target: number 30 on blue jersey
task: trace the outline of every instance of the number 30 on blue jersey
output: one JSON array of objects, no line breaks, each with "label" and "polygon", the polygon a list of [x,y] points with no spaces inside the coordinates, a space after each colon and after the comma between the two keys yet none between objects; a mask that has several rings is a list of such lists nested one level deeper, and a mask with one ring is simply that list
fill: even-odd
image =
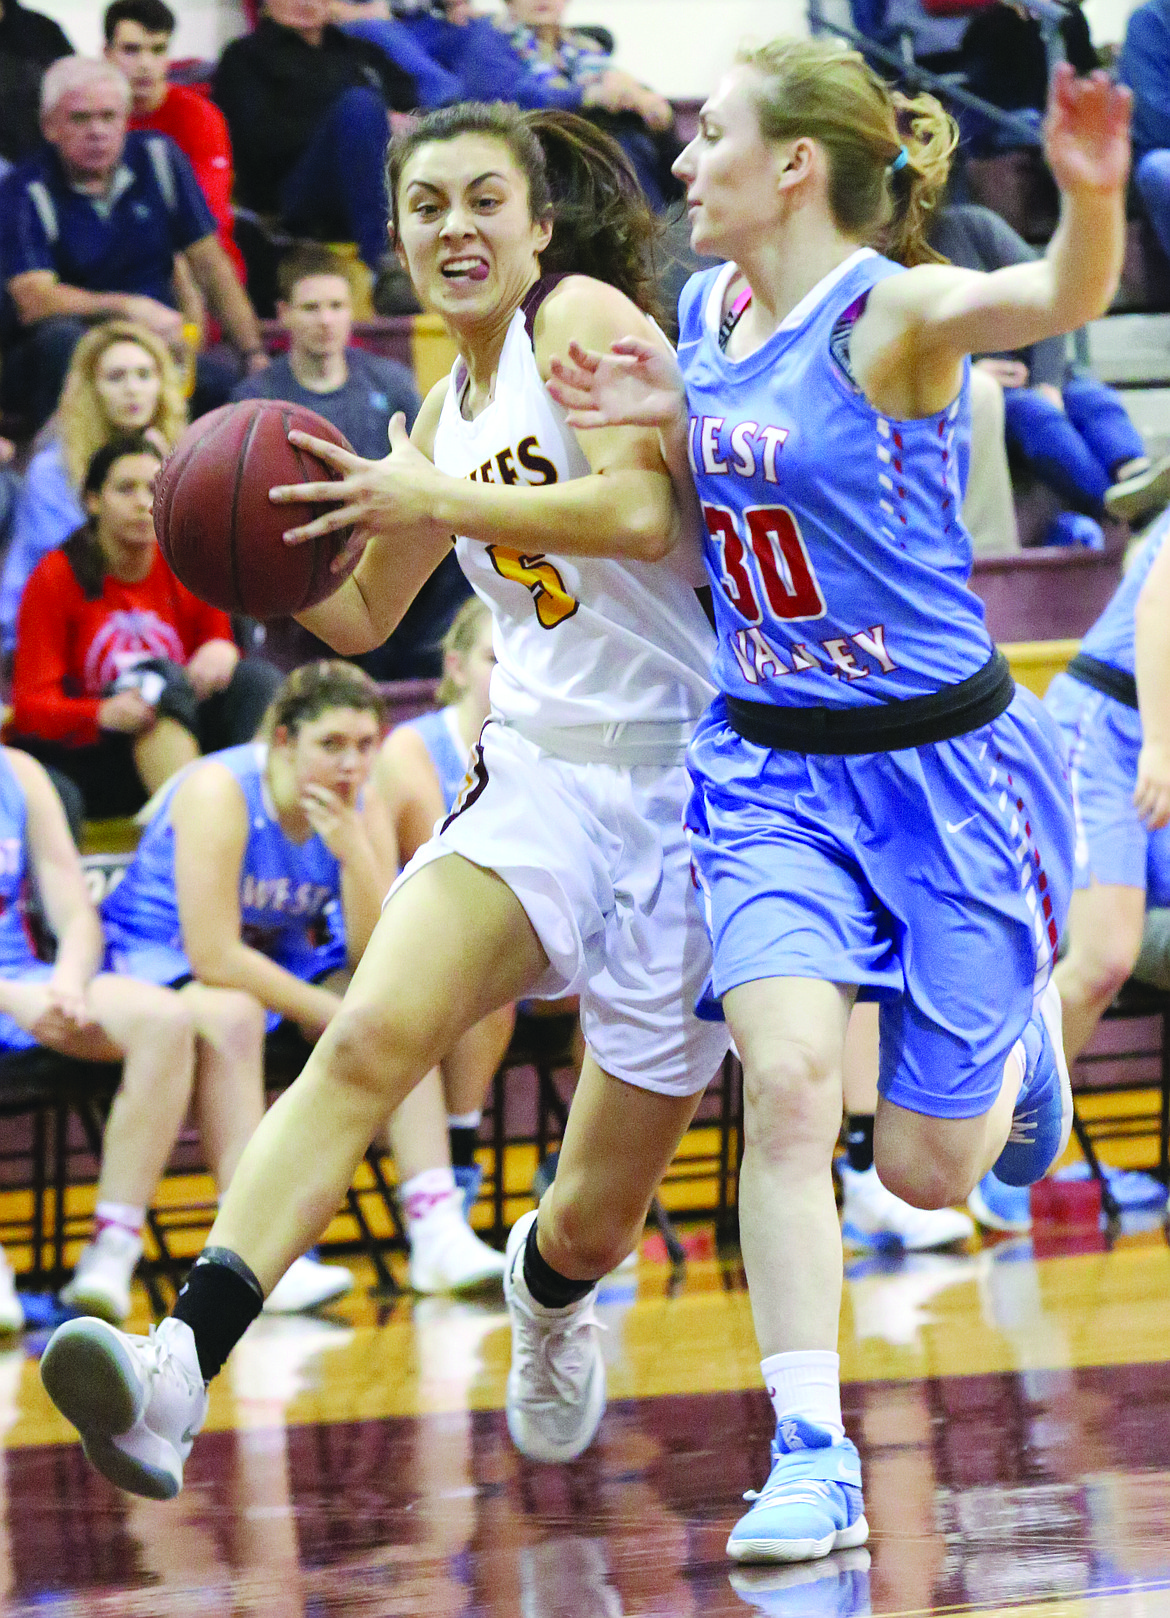
[{"label": "number 30 on blue jersey", "polygon": [[780,506],[746,508],[741,517],[747,534],[742,534],[735,513],[726,507],[704,504],[703,511],[723,591],[733,608],[749,624],[760,625],[766,614],[781,621],[815,620],[826,615],[826,603],[804,540],[790,510]]}]

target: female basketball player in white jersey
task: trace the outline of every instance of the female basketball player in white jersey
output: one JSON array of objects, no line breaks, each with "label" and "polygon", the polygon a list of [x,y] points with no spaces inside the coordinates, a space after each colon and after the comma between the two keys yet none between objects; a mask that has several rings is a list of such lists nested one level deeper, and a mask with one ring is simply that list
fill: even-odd
[{"label": "female basketball player in white jersey", "polygon": [[496,621],[492,709],[455,811],[397,880],[344,1001],[300,1077],[260,1125],[175,1310],[149,1343],[88,1321],[61,1328],[41,1363],[46,1386],[99,1468],[125,1488],[163,1497],[174,1494],[214,1376],[284,1270],[330,1220],[375,1129],[469,1027],[509,1000],[579,994],[588,1050],[552,1188],[510,1236],[505,1287],[514,1323],[507,1405],[510,1432],[529,1456],[567,1460],[589,1444],[605,1409],[604,1371],[591,1304],[596,1281],[633,1249],[657,1184],[728,1046],[724,1030],[693,1015],[710,960],[682,831],[686,742],[710,695],[711,632],[694,592],[694,566],[673,554],[682,525],[655,432],[631,427],[574,434],[543,387],[551,360],[576,335],[602,348],[630,330],[661,341],[637,305],[649,302],[642,249],[652,222],[621,152],[586,123],[560,115],[470,105],[431,114],[391,149],[390,196],[397,241],[419,295],[441,316],[460,349],[452,374],[427,397],[409,442],[396,419],[390,458],[376,465],[317,446],[346,479],[295,491],[338,508],[300,531],[308,535],[355,523],[365,551],[353,577],[303,621],[341,652],[380,644],[450,544]]},{"label": "female basketball player in white jersey", "polygon": [[687,820],[714,941],[713,999],[720,999],[745,1067],[746,1143],[740,1186],[741,1237],[764,1373],[777,1418],[770,1479],[727,1543],[736,1560],[800,1560],[865,1540],[858,1454],[842,1430],[836,1353],[842,1253],[829,1170],[842,1112],[842,1045],[856,995],[881,1002],[881,1074],[874,1154],[883,1183],[910,1203],[936,1209],[964,1197],[987,1167],[1015,1185],[1037,1180],[1067,1141],[1072,1109],[1051,969],[1071,886],[1072,819],[1057,735],[1037,702],[1014,688],[967,584],[971,544],[959,517],[969,444],[968,357],[1059,334],[1103,312],[1116,286],[1123,250],[1129,95],[1100,73],[1079,81],[1063,66],[1054,78],[1044,152],[1062,193],[1062,218],[1045,260],[984,275],[929,262],[922,226],[945,181],[954,130],[937,102],[896,98],[856,54],[826,40],[785,40],[744,54],[701,111],[699,133],[676,165],[688,189],[693,247],[728,262],[691,280],[680,299],[679,368],[636,339],[603,358],[581,352],[552,389],[578,425],[657,424],[684,494],[692,471],[704,521],[719,637],[715,676],[722,692],[698,728],[688,757],[695,786]]}]

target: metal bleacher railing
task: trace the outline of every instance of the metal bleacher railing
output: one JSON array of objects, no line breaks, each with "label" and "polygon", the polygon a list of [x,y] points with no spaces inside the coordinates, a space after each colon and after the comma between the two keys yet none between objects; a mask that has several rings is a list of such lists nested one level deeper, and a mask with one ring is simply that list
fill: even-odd
[{"label": "metal bleacher railing", "polygon": [[[904,36],[901,50],[883,41],[876,28],[871,32],[861,25],[858,5],[850,5],[850,20],[848,24],[831,14],[822,0],[808,0],[806,13],[810,32],[814,34],[829,33],[846,40],[870,59],[892,70],[896,77],[908,85],[930,91],[945,103],[949,102],[979,113],[1007,134],[1016,136],[1028,144],[1035,144],[1036,127],[1028,119],[999,107],[966,89],[961,74],[939,74],[916,62]],[[1063,15],[1061,7],[1052,0],[1027,0],[1025,10],[1039,22],[1050,67],[1064,55],[1059,25]],[[977,3],[970,6],[972,14],[984,7]]]}]

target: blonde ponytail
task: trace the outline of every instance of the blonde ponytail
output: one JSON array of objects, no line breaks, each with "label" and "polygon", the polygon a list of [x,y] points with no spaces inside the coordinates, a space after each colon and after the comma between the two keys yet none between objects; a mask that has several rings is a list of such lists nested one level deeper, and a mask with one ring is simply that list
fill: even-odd
[{"label": "blonde ponytail", "polygon": [[[944,190],[958,135],[957,126],[937,100],[926,94],[910,99],[894,91],[873,72],[859,53],[836,41],[820,38],[782,39],[739,52],[738,61],[755,69],[763,82],[754,97],[762,136],[771,142],[807,137],[821,143],[829,162],[828,206],[840,229],[906,265],[943,260],[925,241],[930,216]],[[904,164],[893,167],[903,148],[907,154]]]},{"label": "blonde ponytail", "polygon": [[960,136],[955,121],[932,95],[924,94],[911,98],[894,91],[890,96],[907,159],[904,169],[891,173],[893,212],[882,238],[882,248],[888,257],[906,266],[947,261],[928,243],[933,214],[946,190],[952,156]]}]

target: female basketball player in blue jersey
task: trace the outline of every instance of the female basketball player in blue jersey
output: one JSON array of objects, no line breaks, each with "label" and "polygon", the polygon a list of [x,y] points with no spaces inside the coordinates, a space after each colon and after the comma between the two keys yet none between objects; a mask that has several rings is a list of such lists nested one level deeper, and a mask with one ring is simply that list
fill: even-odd
[{"label": "female basketball player in blue jersey", "polygon": [[939,1208],[964,1197],[988,1166],[1012,1184],[1038,1179],[1066,1142],[1072,1111],[1051,971],[1070,890],[1072,826],[1057,732],[1039,704],[1014,686],[967,588],[971,544],[959,518],[968,450],[968,357],[1064,332],[1103,311],[1117,284],[1123,245],[1129,97],[1100,74],[1079,81],[1061,67],[1053,85],[1044,150],[1062,194],[1062,218],[1045,260],[984,275],[930,262],[922,228],[945,180],[954,128],[935,101],[894,97],[856,54],[819,39],[746,51],[702,110],[698,135],[681,157],[695,249],[729,262],[690,280],[680,302],[679,369],[636,341],[603,358],[577,347],[552,388],[578,426],[656,423],[680,484],[695,473],[718,625],[717,698],[693,738],[688,826],[715,947],[709,1009],[721,1004],[744,1064],[746,1115],[739,1225],[764,1373],[777,1418],[769,1481],[727,1544],[736,1560],[799,1560],[866,1539],[858,1457],[841,1424],[836,1351],[842,1256],[829,1167],[842,1115],[841,1054],[850,1008],[859,992],[881,1003],[881,1073],[874,1153],[883,1183],[911,1204]]},{"label": "female basketball player in blue jersey", "polygon": [[1054,972],[1062,1003],[1065,1048],[1070,1061],[1085,1047],[1102,1013],[1132,971],[1141,946],[1146,906],[1170,904],[1170,551],[1170,511],[1152,527],[1109,606],[1086,635],[1067,673],[1053,679],[1044,702],[1062,728],[1067,748],[1077,833],[1076,885],[1070,906],[1067,951]]},{"label": "female basketball player in blue jersey", "polygon": [[[361,799],[383,731],[384,709],[378,690],[362,672],[341,663],[314,663],[292,673],[278,692],[264,724],[267,740],[228,749],[191,765],[160,793],[127,874],[102,906],[110,957],[119,972],[165,986],[195,982],[245,993],[267,1010],[269,1029],[287,1017],[315,1040],[341,1004],[341,992],[375,924],[382,895],[395,869],[394,839],[386,817]],[[349,1287],[349,1272],[302,1259],[268,1306],[282,1311],[321,1303]]]},{"label": "female basketball player in blue jersey", "polygon": [[[261,1033],[243,997],[174,993],[103,970],[104,940],[61,803],[43,767],[21,751],[0,748],[0,1056],[41,1046],[88,1061],[123,1063],[122,1079],[106,1125],[93,1240],[86,1245],[65,1298],[73,1306],[120,1320],[130,1311],[130,1281],[141,1251],[144,1214],[194,1097],[209,1161],[219,1175],[229,1176],[261,1107]],[[53,964],[41,960],[34,948],[26,905],[34,886],[57,947]],[[9,1269],[0,1252],[0,1331],[18,1330],[23,1320]]]},{"label": "female basketball player in blue jersey", "polygon": [[588,1049],[552,1187],[509,1236],[505,1287],[514,1329],[506,1415],[514,1441],[535,1459],[570,1459],[590,1444],[605,1410],[605,1370],[592,1303],[597,1281],[634,1248],[657,1184],[727,1048],[727,1032],[693,1013],[711,962],[682,829],[686,742],[709,697],[713,637],[694,590],[698,555],[679,557],[680,516],[655,432],[629,427],[574,434],[544,389],[551,359],[575,334],[603,347],[632,329],[656,341],[643,250],[653,224],[620,149],[588,124],[568,116],[466,104],[429,115],[391,148],[390,196],[397,241],[421,298],[441,315],[459,350],[453,373],[430,392],[408,441],[398,417],[384,463],[321,451],[343,481],[299,486],[298,495],[336,507],[300,532],[311,534],[354,523],[364,552],[352,577],[303,621],[341,652],[379,644],[451,544],[494,620],[493,710],[452,813],[397,880],[343,1002],[300,1077],[267,1114],[230,1189],[203,1255],[153,1345],[91,1324],[61,1328],[42,1361],[44,1383],[106,1475],[138,1492],[172,1495],[207,1405],[204,1388],[286,1267],[332,1216],[371,1137],[391,1110],[487,1013],[527,995],[554,999],[578,992]]},{"label": "female basketball player in blue jersey", "polygon": [[[1068,914],[1066,950],[1053,974],[1061,999],[1064,1053],[1071,1063],[1089,1042],[1101,1016],[1136,965],[1141,947],[1147,906],[1170,906],[1170,546],[1165,543],[1170,523],[1170,512],[1153,524],[1109,605],[1085,636],[1067,672],[1055,677],[1044,697],[1045,706],[1060,725],[1065,742],[1076,824],[1075,883]],[[1031,1222],[1027,1201],[985,1176],[971,1202],[981,1221],[1026,1230]]]},{"label": "female basketball player in blue jersey", "polygon": [[362,797],[382,734],[385,707],[373,681],[347,664],[316,662],[293,672],[278,692],[264,723],[265,740],[222,751],[188,767],[158,796],[135,858],[102,909],[112,957],[120,968],[164,985],[194,978],[247,991],[268,1010],[270,1028],[288,1018],[315,1040],[340,1006],[342,975],[355,965],[373,929],[384,888],[395,867],[393,836],[386,817],[371,818]]}]

